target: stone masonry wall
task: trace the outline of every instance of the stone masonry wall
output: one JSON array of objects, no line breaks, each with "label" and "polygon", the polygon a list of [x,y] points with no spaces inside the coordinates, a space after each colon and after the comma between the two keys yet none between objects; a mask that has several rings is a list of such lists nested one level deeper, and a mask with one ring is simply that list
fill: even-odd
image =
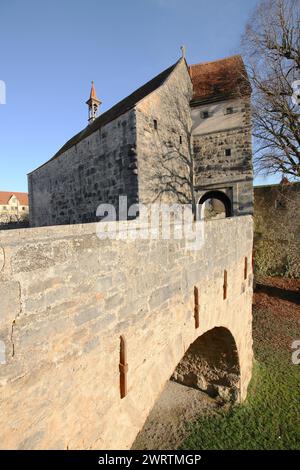
[{"label": "stone masonry wall", "polygon": [[[252,292],[251,254],[252,250],[252,218],[248,216],[205,222],[204,244],[201,250],[187,251],[183,240],[99,240],[96,235],[96,224],[48,227],[0,232],[0,407],[0,448],[5,449],[129,449],[151,408],[185,352],[197,337],[217,326],[229,329],[235,340],[241,371],[239,391],[241,401],[245,398],[251,374],[252,360],[251,314]],[[120,334],[126,337],[128,370],[128,395],[120,400],[119,379]],[[198,286],[200,302],[199,328],[195,330],[193,286]],[[223,300],[224,268],[228,274],[227,298]],[[244,279],[245,256],[248,260],[247,278]]]},{"label": "stone masonry wall", "polygon": [[[246,179],[246,177],[252,178],[252,164],[251,144],[249,143],[247,130],[243,128],[215,133],[204,136],[194,136],[194,143],[197,155],[196,160],[197,164],[196,169],[197,175],[196,184],[202,185],[227,181],[231,183],[237,180]],[[225,157],[225,149],[231,148],[231,156]],[[202,146],[204,155],[200,155]],[[250,183],[252,184],[252,179],[250,179]]]},{"label": "stone masonry wall", "polygon": [[129,204],[130,205],[138,201],[138,188],[136,164],[136,134],[135,111],[131,110],[109,123],[51,161],[33,172],[28,176],[30,213],[30,226],[36,226],[68,224],[96,221],[96,209],[100,203],[113,203],[118,208],[118,195],[127,195]]},{"label": "stone masonry wall", "polygon": [[[145,204],[151,203],[156,199],[159,189],[155,175],[159,173],[162,177],[165,173],[162,163],[171,155],[175,157],[172,162],[173,168],[176,169],[176,174],[186,176],[187,168],[179,154],[188,155],[189,150],[187,137],[191,129],[191,115],[189,103],[192,96],[192,85],[185,61],[182,59],[163,85],[138,103],[136,108],[137,116],[137,147],[139,182],[139,201]],[[178,202],[177,194],[163,193],[159,199],[163,202]],[[173,179],[174,185],[188,194],[187,188],[178,187]],[[157,130],[154,126],[154,119],[157,123]]]},{"label": "stone masonry wall", "polygon": [[261,275],[282,275],[290,277],[300,278],[300,183],[288,184],[268,186],[263,186],[254,188],[254,225],[255,235],[254,239],[255,261],[256,274]]}]

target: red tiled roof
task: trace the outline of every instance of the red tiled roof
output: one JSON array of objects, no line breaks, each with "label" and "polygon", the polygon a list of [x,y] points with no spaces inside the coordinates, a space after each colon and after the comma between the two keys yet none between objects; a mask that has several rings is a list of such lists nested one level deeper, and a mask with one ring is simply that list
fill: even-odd
[{"label": "red tiled roof", "polygon": [[16,192],[14,192],[0,191],[0,204],[5,205],[7,205],[8,204],[11,197],[14,196],[16,197],[21,205],[27,206],[29,205],[28,200],[28,193]]},{"label": "red tiled roof", "polygon": [[192,102],[203,101],[217,101],[221,99],[227,99],[232,97],[250,95],[251,89],[244,64],[241,55],[236,55],[227,58],[211,62],[202,63],[189,66],[189,70],[194,89],[194,94]]}]

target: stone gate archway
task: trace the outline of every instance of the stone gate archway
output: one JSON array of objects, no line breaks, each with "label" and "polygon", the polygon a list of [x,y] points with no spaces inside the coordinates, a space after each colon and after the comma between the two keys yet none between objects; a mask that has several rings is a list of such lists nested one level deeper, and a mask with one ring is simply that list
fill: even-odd
[{"label": "stone gate archway", "polygon": [[200,219],[205,219],[204,211],[205,205],[208,201],[212,201],[217,205],[216,210],[216,212],[221,212],[219,206],[223,207],[225,217],[231,217],[232,215],[232,204],[230,199],[224,192],[217,190],[212,190],[207,192],[201,197],[199,201]]},{"label": "stone gate archway", "polygon": [[234,338],[229,330],[224,327],[215,327],[197,338],[190,346],[177,366],[172,379],[182,384],[199,389],[207,393],[213,397],[219,397],[226,401],[234,402],[239,400],[240,396],[240,371],[238,354],[236,344]]}]

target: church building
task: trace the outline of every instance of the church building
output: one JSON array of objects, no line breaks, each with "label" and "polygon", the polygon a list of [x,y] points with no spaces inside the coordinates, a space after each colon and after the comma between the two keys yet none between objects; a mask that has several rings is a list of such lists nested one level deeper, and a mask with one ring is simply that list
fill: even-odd
[{"label": "church building", "polygon": [[[96,210],[100,203],[111,203],[118,209],[119,196],[127,196],[129,206],[135,203],[149,204],[155,201],[188,202],[189,198],[188,180],[192,181],[195,198],[200,207],[208,200],[213,199],[224,205],[226,216],[251,214],[253,204],[252,185],[251,115],[250,104],[251,90],[242,59],[239,55],[212,62],[188,65],[184,53],[178,61],[104,113],[97,116],[101,104],[93,82],[88,102],[88,125],[73,137],[48,161],[28,175],[30,218],[30,226],[39,226],[83,223],[97,221]],[[172,160],[171,170],[165,167],[171,156]]]}]

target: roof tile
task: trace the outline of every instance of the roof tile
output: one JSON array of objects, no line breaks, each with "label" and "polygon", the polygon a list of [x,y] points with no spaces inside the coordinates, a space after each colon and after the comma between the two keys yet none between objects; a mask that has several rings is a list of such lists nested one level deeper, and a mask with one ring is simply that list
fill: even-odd
[{"label": "roof tile", "polygon": [[7,205],[8,204],[10,199],[13,195],[16,196],[16,197],[21,205],[28,206],[28,195],[27,193],[19,192],[14,192],[0,191],[0,204],[5,205]]},{"label": "roof tile", "polygon": [[207,101],[217,101],[222,99],[226,99],[242,95],[250,95],[251,89],[244,64],[241,55],[236,55],[227,58],[211,62],[201,63],[189,66],[189,70],[193,85],[194,90],[194,94],[192,102]]}]

